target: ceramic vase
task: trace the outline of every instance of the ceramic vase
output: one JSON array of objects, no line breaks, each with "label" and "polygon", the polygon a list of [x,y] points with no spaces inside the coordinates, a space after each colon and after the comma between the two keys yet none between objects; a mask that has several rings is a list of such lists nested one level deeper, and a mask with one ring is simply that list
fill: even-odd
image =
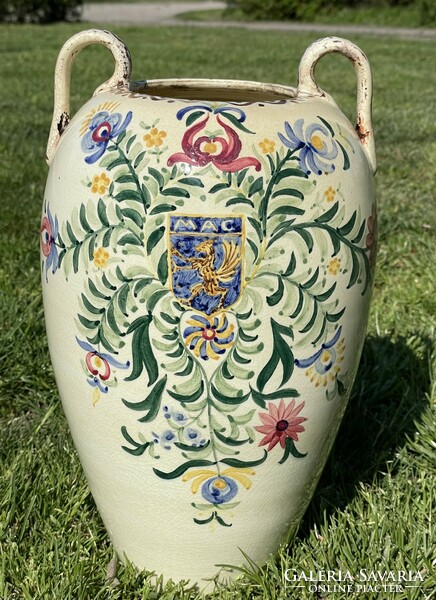
[{"label": "ceramic vase", "polygon": [[[242,565],[242,550],[259,565],[294,533],[312,495],[338,429],[357,370],[368,317],[376,249],[376,217],[372,178],[376,167],[371,119],[371,76],[366,56],[348,40],[325,38],[311,45],[300,60],[298,87],[242,81],[206,80],[156,80],[130,83],[130,58],[124,43],[107,31],[87,30],[72,37],[62,48],[56,67],[54,116],[47,151],[50,168],[44,199],[41,232],[42,279],[47,333],[56,379],[69,427],[94,499],[118,555],[139,567],[176,580],[205,581],[237,575],[228,565]],[[78,51],[92,43],[105,45],[113,54],[116,70],[73,117],[69,113],[70,68]],[[353,127],[328,94],[317,87],[313,73],[317,61],[328,52],[340,52],[353,62],[357,76],[357,126]]]}]

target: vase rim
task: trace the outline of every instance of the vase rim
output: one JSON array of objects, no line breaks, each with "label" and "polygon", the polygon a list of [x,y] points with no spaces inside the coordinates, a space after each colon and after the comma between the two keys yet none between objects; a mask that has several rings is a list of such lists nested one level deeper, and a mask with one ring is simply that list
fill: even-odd
[{"label": "vase rim", "polygon": [[265,83],[253,81],[220,79],[186,79],[170,78],[168,79],[154,79],[131,82],[129,86],[130,92],[151,96],[166,98],[189,100],[212,101],[244,102],[248,103],[295,100],[297,93],[295,88],[279,84]]}]

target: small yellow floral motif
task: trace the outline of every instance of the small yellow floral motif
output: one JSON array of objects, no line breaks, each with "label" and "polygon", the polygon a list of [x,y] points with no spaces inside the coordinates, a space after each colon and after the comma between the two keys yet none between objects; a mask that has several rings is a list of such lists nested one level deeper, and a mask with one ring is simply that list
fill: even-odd
[{"label": "small yellow floral motif", "polygon": [[102,247],[99,247],[94,253],[93,261],[95,266],[98,268],[104,268],[107,266],[109,258],[110,257],[109,252]]},{"label": "small yellow floral motif", "polygon": [[336,192],[331,186],[329,187],[328,187],[324,193],[324,195],[326,198],[327,202],[332,202],[335,198]]},{"label": "small yellow floral motif", "polygon": [[104,172],[99,175],[95,175],[92,179],[91,190],[92,193],[97,193],[101,195],[105,194],[109,186],[110,182],[109,177]]},{"label": "small yellow floral motif", "polygon": [[164,130],[159,131],[157,127],[153,127],[150,132],[144,135],[143,140],[145,141],[147,148],[158,147],[162,145],[164,138],[168,135]]},{"label": "small yellow floral motif", "polygon": [[337,258],[336,258],[329,260],[328,269],[328,273],[335,276],[337,275],[340,269],[341,264],[341,260]]},{"label": "small yellow floral motif", "polygon": [[217,144],[212,141],[208,141],[210,142],[206,142],[203,147],[203,152],[207,153],[208,154],[215,154],[217,151]]},{"label": "small yellow floral motif", "polygon": [[262,141],[258,143],[261,149],[263,154],[268,154],[274,152],[275,148],[275,142],[266,138]]}]

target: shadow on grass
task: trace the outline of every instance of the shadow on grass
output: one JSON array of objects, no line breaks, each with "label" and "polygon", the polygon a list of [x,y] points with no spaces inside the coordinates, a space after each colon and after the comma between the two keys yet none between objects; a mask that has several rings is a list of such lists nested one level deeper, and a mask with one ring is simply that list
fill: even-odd
[{"label": "shadow on grass", "polygon": [[419,421],[428,404],[426,397],[430,387],[428,357],[432,351],[432,340],[427,337],[420,337],[415,345],[425,349],[421,359],[403,337],[394,342],[390,337],[369,337],[365,343],[359,369],[348,406],[334,446],[309,508],[301,524],[298,537],[303,538],[307,537],[314,525],[323,521],[323,515],[328,517],[346,506],[357,493],[360,483],[372,483],[379,473],[386,469],[386,463],[393,460],[400,449],[405,445],[408,436],[413,436],[416,426],[414,422]]}]

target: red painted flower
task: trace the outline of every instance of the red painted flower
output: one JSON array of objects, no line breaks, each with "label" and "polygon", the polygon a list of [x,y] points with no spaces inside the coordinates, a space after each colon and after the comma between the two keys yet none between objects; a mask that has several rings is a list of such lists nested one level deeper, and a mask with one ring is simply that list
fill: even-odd
[{"label": "red painted flower", "polygon": [[168,166],[172,166],[174,163],[181,162],[201,167],[211,163],[220,170],[226,172],[235,172],[253,165],[258,172],[261,168],[261,163],[254,157],[239,157],[242,148],[242,144],[236,132],[222,120],[217,113],[216,118],[217,123],[224,129],[225,136],[208,134],[203,131],[209,119],[209,115],[186,130],[181,143],[183,151],[171,155],[168,160]]},{"label": "red painted flower", "polygon": [[295,400],[292,400],[287,407],[282,398],[278,406],[271,402],[268,407],[268,413],[258,413],[264,425],[253,427],[259,432],[266,435],[259,444],[259,446],[269,444],[268,451],[272,450],[277,443],[280,443],[281,447],[285,449],[286,438],[288,437],[295,441],[298,441],[298,434],[304,431],[303,422],[308,419],[298,416],[305,404],[304,402],[295,407]]}]

